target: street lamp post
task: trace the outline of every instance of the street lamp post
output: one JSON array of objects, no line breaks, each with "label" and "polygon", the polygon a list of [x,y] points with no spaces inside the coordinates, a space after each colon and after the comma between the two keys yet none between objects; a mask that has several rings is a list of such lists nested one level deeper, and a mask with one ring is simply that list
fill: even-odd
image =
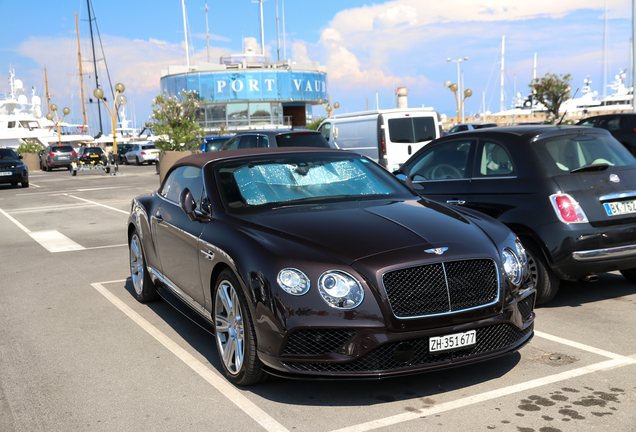
[{"label": "street lamp post", "polygon": [[[63,115],[62,119],[59,119],[58,116],[57,112],[58,108],[56,104],[51,104],[50,108],[55,114],[55,125],[57,129],[58,135],[58,142],[60,146],[61,144],[61,133],[60,124],[64,119],[66,115],[70,114],[70,109],[67,107],[63,108],[62,113],[63,111]],[[46,116],[46,117],[49,121],[53,121],[54,115],[49,112]]]},{"label": "street lamp post", "polygon": [[332,109],[330,98],[330,95],[327,104],[324,103],[323,99],[318,99],[318,103],[322,104],[325,109],[326,109],[328,116],[330,118],[333,112],[334,111],[340,107],[340,104],[337,102],[335,102]]},{"label": "street lamp post", "polygon": [[460,123],[460,113],[466,99],[467,98],[472,96],[472,90],[468,89],[464,90],[463,94],[464,95],[460,103],[458,91],[459,87],[456,83],[452,83],[450,80],[444,81],[444,86],[452,91],[455,95],[457,106],[457,123]]},{"label": "street lamp post", "polygon": [[114,170],[113,175],[118,175],[118,169],[117,145],[116,140],[116,121],[118,109],[127,103],[127,98],[123,94],[125,90],[125,86],[121,83],[119,83],[114,86],[116,91],[112,110],[108,105],[104,97],[104,93],[102,89],[98,88],[93,91],[93,95],[98,99],[102,101],[110,113],[112,121],[113,147],[112,158],[112,162],[114,166]]},{"label": "street lamp post", "polygon": [[[461,79],[460,70],[460,63],[463,61],[467,61],[470,59],[467,57],[463,57],[465,58],[460,58],[456,60],[450,59],[452,58],[447,58],[447,62],[456,62],[457,64],[457,82],[459,86],[460,93],[464,93],[463,86],[464,88],[463,83]],[[458,117],[458,123],[460,122],[459,118],[459,114]],[[462,117],[461,122],[463,122],[463,114]]]}]

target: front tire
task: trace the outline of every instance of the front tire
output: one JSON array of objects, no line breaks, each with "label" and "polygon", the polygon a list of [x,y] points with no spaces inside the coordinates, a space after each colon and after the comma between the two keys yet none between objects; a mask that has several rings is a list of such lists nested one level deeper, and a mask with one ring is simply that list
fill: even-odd
[{"label": "front tire", "polygon": [[266,375],[262,369],[262,364],[257,355],[255,333],[250,313],[239,283],[234,274],[228,270],[224,270],[220,275],[215,286],[213,315],[215,331],[215,337],[220,359],[227,377],[233,384],[245,386],[255,384],[263,380]]},{"label": "front tire", "polygon": [[141,302],[149,302],[155,299],[156,295],[156,288],[149,276],[143,252],[143,248],[137,231],[135,230],[130,240],[129,247],[129,254],[131,274],[131,278],[137,299]]},{"label": "front tire", "polygon": [[522,237],[520,239],[523,246],[526,250],[530,272],[537,292],[537,297],[536,304],[539,305],[547,303],[555,297],[558,291],[561,280],[557,277],[549,266],[542,252],[532,239]]}]

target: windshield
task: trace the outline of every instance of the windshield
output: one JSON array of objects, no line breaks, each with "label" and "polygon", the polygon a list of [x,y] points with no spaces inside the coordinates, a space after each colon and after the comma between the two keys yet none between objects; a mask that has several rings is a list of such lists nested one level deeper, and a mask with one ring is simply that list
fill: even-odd
[{"label": "windshield", "polygon": [[610,136],[586,134],[569,134],[564,136],[536,141],[533,145],[544,166],[551,175],[560,175],[569,173],[576,170],[583,172],[580,168],[604,164],[609,167],[633,167],[636,163],[635,159],[624,146]]},{"label": "windshield", "polygon": [[297,154],[283,156],[254,158],[248,161],[229,161],[216,165],[215,174],[222,200],[229,210],[235,209],[268,208],[304,203],[347,201],[366,199],[391,198],[409,198],[413,196],[401,183],[385,170],[363,157],[353,157]]},{"label": "windshield", "polygon": [[14,160],[19,159],[18,155],[11,149],[0,149],[0,160]]},{"label": "windshield", "polygon": [[303,132],[299,133],[289,133],[276,136],[277,147],[317,147],[330,148],[330,145],[320,133],[306,133]]}]

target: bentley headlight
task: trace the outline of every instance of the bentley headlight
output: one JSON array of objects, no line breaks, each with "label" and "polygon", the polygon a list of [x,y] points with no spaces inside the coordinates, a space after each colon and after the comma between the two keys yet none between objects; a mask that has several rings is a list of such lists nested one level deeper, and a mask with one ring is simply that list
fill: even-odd
[{"label": "bentley headlight", "polygon": [[505,274],[507,279],[515,285],[517,285],[520,283],[522,276],[522,265],[516,253],[509,248],[505,248],[502,252],[502,261]]},{"label": "bentley headlight", "polygon": [[291,268],[287,268],[280,271],[277,278],[277,281],[280,287],[287,292],[294,295],[302,295],[308,292],[310,286],[310,282],[306,275],[302,271]]},{"label": "bentley headlight", "polygon": [[324,300],[332,307],[340,309],[351,309],[357,307],[362,301],[364,297],[364,292],[362,287],[358,281],[352,276],[344,271],[336,270],[329,270],[321,275],[318,282],[319,291]]}]

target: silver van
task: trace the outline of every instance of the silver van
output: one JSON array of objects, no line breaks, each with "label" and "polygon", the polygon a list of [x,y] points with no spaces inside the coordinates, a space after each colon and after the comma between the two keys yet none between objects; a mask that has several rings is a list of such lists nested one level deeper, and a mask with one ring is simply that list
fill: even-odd
[{"label": "silver van", "polygon": [[431,108],[415,108],[413,109],[396,109],[368,111],[355,113],[337,114],[323,121],[318,130],[331,144],[337,148],[354,151],[363,154],[384,166],[388,170],[392,172],[400,167],[412,154],[431,141],[441,136],[441,123],[439,114]]}]

